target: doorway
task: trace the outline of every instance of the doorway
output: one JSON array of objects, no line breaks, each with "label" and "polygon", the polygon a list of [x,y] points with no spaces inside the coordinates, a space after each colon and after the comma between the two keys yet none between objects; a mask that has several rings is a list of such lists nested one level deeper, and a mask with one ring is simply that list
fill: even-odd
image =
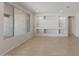
[{"label": "doorway", "polygon": [[68,23],[69,21],[68,26],[68,32],[69,36],[74,35],[74,30],[75,20],[75,16],[68,16]]}]

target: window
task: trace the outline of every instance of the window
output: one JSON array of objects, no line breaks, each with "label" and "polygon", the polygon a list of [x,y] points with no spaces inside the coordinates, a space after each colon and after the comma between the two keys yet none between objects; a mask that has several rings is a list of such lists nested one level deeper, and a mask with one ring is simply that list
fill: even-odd
[{"label": "window", "polygon": [[27,32],[30,32],[30,14],[28,14],[23,11],[19,9],[14,7],[14,6],[11,5],[6,2],[4,5],[4,32],[3,33],[4,37],[8,38],[9,37],[17,36],[27,34]]},{"label": "window", "polygon": [[9,5],[11,4],[5,3],[4,4],[4,27],[3,34],[5,38],[12,37],[13,37],[14,33],[12,32],[14,31],[13,28],[13,6]]}]

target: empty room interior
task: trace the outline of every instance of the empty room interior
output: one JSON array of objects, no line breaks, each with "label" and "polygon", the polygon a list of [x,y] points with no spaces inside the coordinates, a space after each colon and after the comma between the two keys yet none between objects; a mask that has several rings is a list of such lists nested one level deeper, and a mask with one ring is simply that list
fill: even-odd
[{"label": "empty room interior", "polygon": [[0,2],[0,55],[3,56],[79,56],[79,2]]}]

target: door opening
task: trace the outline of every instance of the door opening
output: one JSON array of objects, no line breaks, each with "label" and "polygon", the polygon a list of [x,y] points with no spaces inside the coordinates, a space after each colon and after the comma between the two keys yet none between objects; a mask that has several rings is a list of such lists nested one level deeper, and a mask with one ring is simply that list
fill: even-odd
[{"label": "door opening", "polygon": [[69,16],[68,19],[68,32],[69,36],[74,35],[74,27],[75,23],[74,25],[75,21],[75,16]]}]

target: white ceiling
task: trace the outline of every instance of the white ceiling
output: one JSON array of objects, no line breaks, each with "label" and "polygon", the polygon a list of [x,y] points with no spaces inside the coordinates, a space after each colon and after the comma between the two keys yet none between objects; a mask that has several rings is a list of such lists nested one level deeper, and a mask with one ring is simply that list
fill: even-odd
[{"label": "white ceiling", "polygon": [[[53,13],[75,13],[79,12],[79,2],[21,2],[22,5],[28,8],[33,12],[38,13],[44,13],[48,12]],[[70,8],[67,8],[68,5]]]}]

